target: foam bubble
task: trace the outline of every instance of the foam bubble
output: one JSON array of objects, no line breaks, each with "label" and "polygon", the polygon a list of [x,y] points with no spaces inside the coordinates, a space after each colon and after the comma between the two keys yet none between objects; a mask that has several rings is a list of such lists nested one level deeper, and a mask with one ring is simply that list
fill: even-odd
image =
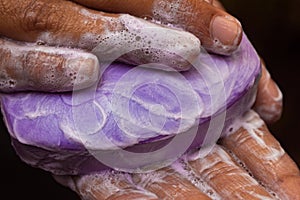
[{"label": "foam bubble", "polygon": [[133,64],[150,63],[163,63],[171,67],[180,69],[185,67],[187,64],[187,60],[190,60],[196,57],[200,52],[200,40],[190,33],[168,28],[128,15],[124,15],[119,16],[119,21],[123,26],[123,30],[112,32],[111,31],[97,37],[86,33],[85,37],[96,38],[95,43],[100,43],[91,51],[96,55],[97,55],[100,61],[112,61],[119,59]]},{"label": "foam bubble", "polygon": [[172,164],[172,168],[188,180],[201,191],[203,192],[209,197],[214,200],[220,200],[221,198],[217,192],[204,181],[192,171],[186,162],[182,157]]},{"label": "foam bubble", "polygon": [[27,43],[21,44],[8,41],[5,41],[2,49],[6,51],[10,56],[5,62],[5,67],[1,70],[0,81],[0,90],[5,91],[34,90],[53,91],[65,91],[72,90],[75,85],[80,89],[91,85],[97,82],[99,74],[99,65],[97,57],[92,54],[78,50],[66,48],[60,48],[36,45]]}]

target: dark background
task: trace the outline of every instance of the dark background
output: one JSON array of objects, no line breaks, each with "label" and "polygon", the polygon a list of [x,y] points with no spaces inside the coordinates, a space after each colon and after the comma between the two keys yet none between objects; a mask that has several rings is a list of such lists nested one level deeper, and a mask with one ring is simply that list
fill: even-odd
[{"label": "dark background", "polygon": [[[282,90],[284,95],[284,111],[281,120],[274,125],[269,127],[272,132],[292,158],[300,164],[299,132],[300,128],[300,122],[298,114],[300,111],[299,77],[300,71],[300,10],[300,0],[245,0],[241,1],[223,0],[225,6],[229,12],[235,16],[241,21],[246,33],[259,53],[265,61],[271,74]],[[68,189],[57,184],[48,173],[38,169],[34,169],[20,161],[14,152],[10,144],[10,140],[1,120],[0,127],[0,150],[1,189],[3,197],[8,195],[9,199],[29,199],[33,200],[38,199],[63,199],[65,200],[78,199],[77,195]]]}]

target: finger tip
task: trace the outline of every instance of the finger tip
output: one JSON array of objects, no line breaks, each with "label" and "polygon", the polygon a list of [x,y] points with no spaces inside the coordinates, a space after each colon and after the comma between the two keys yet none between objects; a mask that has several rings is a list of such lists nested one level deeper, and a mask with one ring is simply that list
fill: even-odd
[{"label": "finger tip", "polygon": [[235,18],[229,15],[215,15],[217,16],[213,17],[211,22],[210,29],[211,38],[212,42],[212,46],[210,49],[215,53],[223,55],[230,55],[237,50],[242,40],[243,34],[243,29],[241,23]]},{"label": "finger tip", "polygon": [[85,53],[82,54],[75,58],[69,59],[67,60],[66,64],[69,69],[67,74],[65,75],[69,77],[71,82],[73,82],[73,90],[78,90],[90,87],[95,84],[99,81],[99,76],[100,70],[99,63],[97,57],[91,54]]},{"label": "finger tip", "polygon": [[211,29],[211,33],[213,38],[219,40],[222,44],[227,45],[231,45],[237,43],[241,36],[242,28],[241,23],[235,18],[229,15],[216,15],[212,20]]}]

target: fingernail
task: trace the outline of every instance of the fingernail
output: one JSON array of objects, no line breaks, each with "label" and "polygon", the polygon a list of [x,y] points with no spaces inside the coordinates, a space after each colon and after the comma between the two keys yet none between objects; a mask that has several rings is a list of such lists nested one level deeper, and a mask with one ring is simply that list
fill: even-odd
[{"label": "fingernail", "polygon": [[229,16],[216,16],[213,20],[211,26],[211,30],[212,36],[214,40],[218,40],[221,44],[226,45],[235,45],[237,42],[238,44],[238,38],[240,38],[241,32],[241,26],[239,22],[236,19]]}]

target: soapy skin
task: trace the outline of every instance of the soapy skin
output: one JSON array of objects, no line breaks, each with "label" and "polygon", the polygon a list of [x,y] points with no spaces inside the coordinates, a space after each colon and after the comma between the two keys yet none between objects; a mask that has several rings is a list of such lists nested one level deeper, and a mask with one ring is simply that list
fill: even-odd
[{"label": "soapy skin", "polygon": [[[218,144],[214,146],[206,156],[189,160],[190,156],[186,155],[179,159],[170,166],[154,172],[142,174],[136,174],[126,173],[108,170],[95,174],[80,176],[55,176],[55,179],[60,183],[74,190],[83,199],[95,200],[104,199],[133,199],[137,197],[149,199],[194,199],[233,200],[244,199],[255,200],[259,199],[276,200],[283,199],[292,200],[300,198],[300,172],[297,166],[267,129],[265,124],[254,111],[251,110],[243,115],[236,119],[234,124],[236,129],[229,134],[224,136]],[[271,159],[265,159],[266,156]]]},{"label": "soapy skin", "polygon": [[[98,58],[100,62],[112,62],[121,57],[123,62],[134,64],[142,64],[154,62],[165,64],[171,66],[177,66],[177,70],[181,71],[188,70],[189,66],[186,60],[193,60],[199,55],[201,45],[199,39],[191,33],[181,30],[174,29],[145,21],[145,20],[125,14],[111,14],[93,10],[79,5],[69,1],[59,0],[43,0],[35,1],[29,0],[13,2],[5,0],[0,7],[0,15],[1,19],[0,26],[0,35],[16,40],[35,43],[37,42],[45,45],[59,47],[78,48],[95,54]],[[65,24],[60,24],[61,17],[66,16],[66,12],[68,17],[65,20]],[[175,58],[183,57],[185,60]],[[10,7],[10,9],[5,8]]]},{"label": "soapy skin", "polygon": [[265,66],[264,62],[262,62],[262,76],[259,83],[258,88],[258,92],[256,102],[254,106],[254,110],[259,113],[262,118],[266,123],[271,124],[275,122],[280,119],[282,113],[283,101],[283,96],[279,88],[275,82],[272,79],[269,72],[267,70]]},{"label": "soapy skin", "polygon": [[280,145],[279,143],[268,130],[267,126],[261,118],[253,111],[249,111],[240,119],[236,120],[237,127],[241,126],[239,129],[226,137],[220,143],[226,148],[231,150],[231,152],[241,159],[244,165],[248,167],[254,177],[256,177],[261,183],[263,185],[276,193],[280,199],[300,199],[300,194],[297,188],[300,188],[300,174],[299,169],[294,161],[289,156]]},{"label": "soapy skin", "polygon": [[72,91],[76,84],[78,90],[84,88],[91,86],[97,82],[99,77],[99,63],[97,57],[91,54],[78,50],[63,48],[56,48],[52,47],[38,46],[33,49],[31,44],[18,43],[5,39],[0,38],[0,53],[2,56],[0,62],[0,91],[5,92],[9,92],[28,91],[32,90],[36,91],[53,92],[61,92]]},{"label": "soapy skin", "polygon": [[[214,1],[192,0],[144,0],[143,3],[137,3],[136,0],[128,0],[124,1],[112,0],[108,1],[102,0],[74,0],[83,5],[107,12],[128,13],[135,16],[147,18],[166,25],[171,25],[189,32],[193,34],[199,38],[202,44],[205,49],[218,54],[229,55],[237,49],[242,39],[242,30],[241,25],[238,20],[221,9],[219,5]],[[216,22],[217,17],[222,17],[222,20]]]}]

